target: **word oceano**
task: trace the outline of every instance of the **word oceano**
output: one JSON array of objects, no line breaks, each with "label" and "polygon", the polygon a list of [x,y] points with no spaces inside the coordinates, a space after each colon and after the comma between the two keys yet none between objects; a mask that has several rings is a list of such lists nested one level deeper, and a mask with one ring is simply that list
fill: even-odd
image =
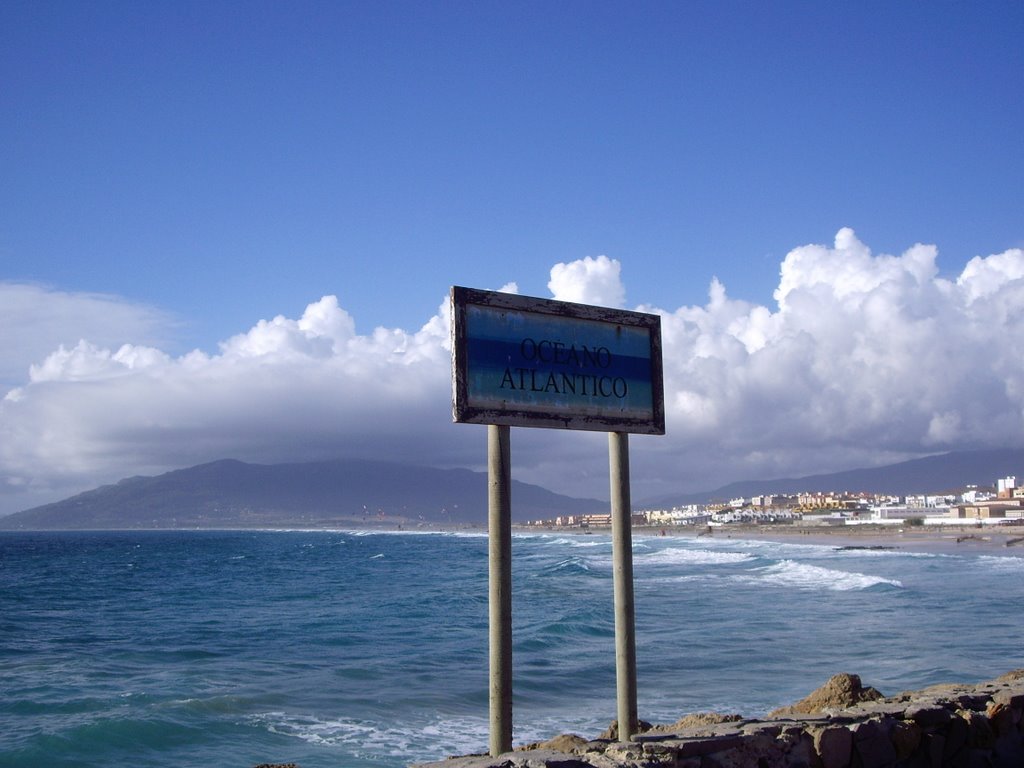
[{"label": "word oceano", "polygon": [[[540,393],[564,394],[609,398],[625,398],[628,391],[627,381],[621,377],[590,373],[544,371],[526,367],[506,368],[499,388]],[[591,368],[608,369],[612,362],[612,353],[605,347],[591,347],[584,345],[578,348],[574,345],[558,341],[543,340],[537,341],[531,338],[524,338],[520,344],[520,355],[525,361],[569,368]]]}]

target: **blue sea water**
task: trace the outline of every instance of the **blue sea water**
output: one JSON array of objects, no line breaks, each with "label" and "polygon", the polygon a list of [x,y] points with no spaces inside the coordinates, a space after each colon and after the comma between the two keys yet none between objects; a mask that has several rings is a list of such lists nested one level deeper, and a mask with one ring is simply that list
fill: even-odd
[{"label": "blue sea water", "polygon": [[[488,749],[487,535],[327,532],[0,533],[0,762],[1,766],[250,766],[263,762],[296,762],[302,767],[395,766]],[[837,671],[854,672],[887,695],[940,682],[986,680],[1022,665],[1024,560],[1014,548],[946,546],[937,550],[841,550],[832,545],[706,537],[636,537],[634,541],[639,715],[650,722],[672,722],[689,712],[713,710],[755,716],[803,697]],[[514,740],[518,743],[572,731],[594,737],[616,716],[611,548],[608,536],[528,535],[513,538]]]}]

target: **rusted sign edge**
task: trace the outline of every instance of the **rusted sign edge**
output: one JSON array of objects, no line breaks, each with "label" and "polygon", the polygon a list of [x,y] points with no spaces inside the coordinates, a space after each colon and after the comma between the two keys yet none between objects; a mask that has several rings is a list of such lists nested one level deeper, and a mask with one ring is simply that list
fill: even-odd
[{"label": "rusted sign edge", "polygon": [[[665,433],[664,391],[660,316],[653,314],[461,287],[451,286],[452,413],[454,422],[597,431],[609,431],[660,435]],[[636,418],[583,414],[577,412],[551,413],[523,410],[512,407],[496,409],[470,406],[468,392],[466,309],[472,305],[626,326],[647,330],[650,347],[650,384],[652,395],[652,411],[650,417]]]}]

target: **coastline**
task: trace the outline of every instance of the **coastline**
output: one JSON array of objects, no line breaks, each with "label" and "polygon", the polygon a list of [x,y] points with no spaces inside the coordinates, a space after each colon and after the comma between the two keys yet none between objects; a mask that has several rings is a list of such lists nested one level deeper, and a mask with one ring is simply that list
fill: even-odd
[{"label": "coastline", "polygon": [[626,741],[618,741],[617,723],[594,739],[567,733],[541,743],[525,744],[501,755],[452,756],[442,761],[414,764],[411,768],[676,768],[721,768],[725,766],[772,766],[776,768],[852,768],[944,768],[948,766],[987,766],[991,768],[1016,768],[1024,763],[1024,669],[1017,669],[992,680],[972,684],[948,683],[886,696],[862,684],[859,676],[840,672],[799,702],[757,719],[710,712],[687,714],[673,724],[659,725],[643,723],[639,732]]},{"label": "coastline", "polygon": [[[712,528],[676,527],[633,527],[633,539],[671,537],[680,537],[713,541],[746,540],[829,546],[854,549],[889,549],[949,554],[958,553],[1024,557],[1024,520],[1018,525],[988,525],[981,527],[963,524],[914,526],[867,524],[832,526],[818,524],[732,525]],[[539,533],[577,535],[588,535],[586,531],[576,528],[539,528],[527,526],[515,526],[517,533]],[[610,529],[594,529],[593,534],[610,535]]]},{"label": "coastline", "polygon": [[[934,523],[922,526],[908,526],[896,524],[861,523],[835,526],[817,523],[769,524],[732,524],[714,527],[668,526],[635,526],[630,530],[634,539],[670,537],[715,541],[742,540],[830,546],[854,549],[892,549],[912,551],[979,553],[1024,557],[1024,520],[1013,524]],[[460,534],[488,536],[487,523],[397,522],[370,525],[362,521],[340,521],[334,524],[316,525],[278,525],[175,527],[0,529],[0,533],[25,534],[52,533],[154,532],[216,532],[239,531],[277,532],[347,532],[401,534]],[[543,526],[513,523],[512,531],[514,535],[611,536],[611,528],[603,527],[587,530],[576,527]]]}]

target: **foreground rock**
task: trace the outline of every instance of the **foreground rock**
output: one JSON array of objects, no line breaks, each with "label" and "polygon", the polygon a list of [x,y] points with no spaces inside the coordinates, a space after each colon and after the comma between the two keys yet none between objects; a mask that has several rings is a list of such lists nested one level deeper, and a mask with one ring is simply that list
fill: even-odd
[{"label": "foreground rock", "polygon": [[863,686],[856,675],[837,675],[801,702],[771,713],[765,720],[748,720],[737,715],[691,714],[672,725],[648,726],[628,743],[614,741],[615,725],[598,738],[590,741],[576,735],[566,735],[495,757],[470,755],[422,765],[418,768],[826,768],[1020,768],[1024,762],[1024,670],[1017,670],[990,682],[973,685],[942,685],[888,697]]},{"label": "foreground rock", "polygon": [[844,709],[863,702],[874,701],[883,698],[883,694],[871,687],[864,687],[859,676],[846,673],[840,673],[832,677],[821,687],[800,701],[790,706],[780,708],[769,713],[768,717],[773,719],[823,713],[834,709]]}]

